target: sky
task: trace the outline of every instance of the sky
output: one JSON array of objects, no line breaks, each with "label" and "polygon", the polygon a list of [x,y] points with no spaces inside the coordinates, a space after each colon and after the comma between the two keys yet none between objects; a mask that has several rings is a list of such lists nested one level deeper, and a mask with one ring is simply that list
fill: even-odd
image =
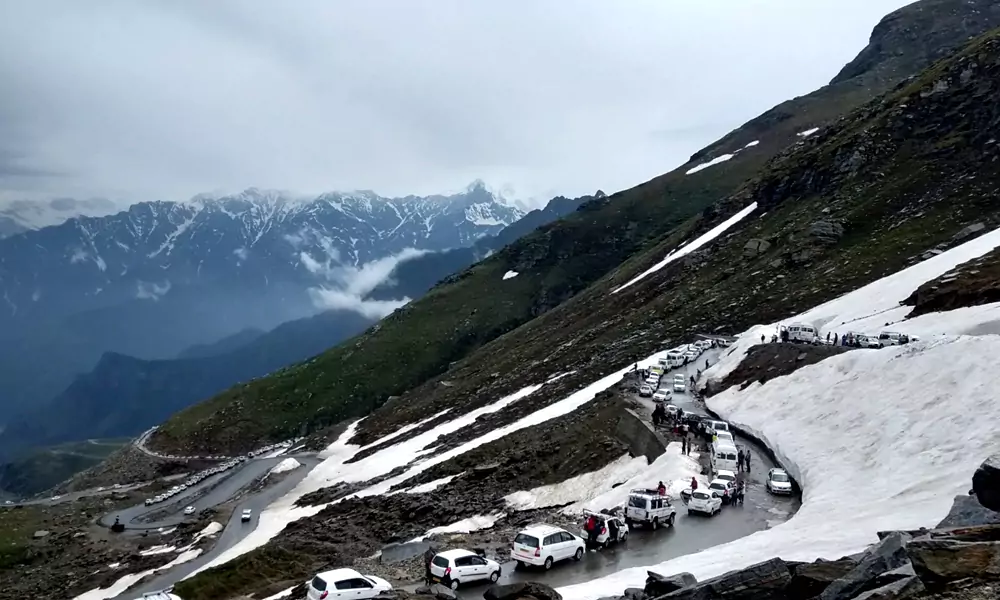
[{"label": "sky", "polygon": [[227,193],[253,186],[309,194],[333,190],[373,189],[384,195],[427,194],[459,190],[477,177],[517,198],[538,203],[560,194],[571,196],[625,189],[683,164],[692,153],[779,102],[821,87],[866,44],[873,25],[907,0],[523,0],[469,1],[265,0],[0,0],[0,201],[105,197],[121,203],[149,200],[185,200],[198,193]]}]

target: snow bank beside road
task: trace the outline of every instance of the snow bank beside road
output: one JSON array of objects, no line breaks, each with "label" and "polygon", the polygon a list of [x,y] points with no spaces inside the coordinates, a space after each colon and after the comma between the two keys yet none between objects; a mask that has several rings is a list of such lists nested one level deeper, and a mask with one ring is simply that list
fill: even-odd
[{"label": "snow bank beside road", "polygon": [[[1000,336],[943,338],[870,352],[858,351],[841,354],[760,385],[755,384],[742,391],[733,388],[708,399],[709,408],[760,436],[777,454],[804,488],[803,504],[797,514],[784,524],[711,549],[648,567],[665,574],[689,570],[701,580],[777,556],[787,559],[809,561],[822,557],[833,559],[860,551],[876,540],[878,530],[916,528],[936,524],[948,511],[955,495],[967,493],[971,476],[984,457],[1000,450],[1000,439],[994,429],[1000,418],[1000,372],[995,369],[995,358],[1000,352]],[[588,600],[621,593],[625,587],[642,587],[648,568],[634,568],[583,584],[559,589],[565,600]]]},{"label": "snow bank beside road", "polygon": [[679,498],[682,490],[690,486],[691,477],[697,477],[702,485],[707,485],[707,481],[701,477],[697,454],[686,456],[681,454],[681,444],[673,442],[668,445],[664,454],[650,464],[645,456],[632,458],[627,454],[599,470],[575,476],[559,483],[543,486],[527,491],[519,491],[504,497],[511,510],[524,510],[571,504],[563,512],[568,514],[579,513],[585,509],[598,510],[625,504],[630,489],[638,488],[655,489],[660,481],[664,482],[672,498]]},{"label": "snow bank beside road", "polygon": [[289,457],[283,460],[273,467],[268,473],[268,475],[278,474],[291,471],[301,466],[300,462],[294,458]]}]

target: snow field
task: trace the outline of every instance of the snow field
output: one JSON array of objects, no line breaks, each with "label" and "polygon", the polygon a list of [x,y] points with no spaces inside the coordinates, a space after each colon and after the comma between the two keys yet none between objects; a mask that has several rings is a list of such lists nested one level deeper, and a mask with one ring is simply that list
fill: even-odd
[{"label": "snow field", "polygon": [[[947,337],[869,352],[860,350],[839,355],[760,385],[755,384],[742,391],[732,388],[707,400],[709,407],[730,421],[754,433],[770,446],[804,489],[802,508],[788,522],[730,543],[648,567],[665,575],[688,570],[701,580],[777,556],[790,560],[833,559],[860,551],[877,540],[876,531],[933,526],[947,514],[954,496],[967,493],[973,472],[987,455],[1000,451],[1000,439],[994,427],[1000,416],[1000,373],[994,368],[996,352],[1000,352],[1000,336]],[[643,585],[647,568],[635,568],[583,584],[559,589],[566,600],[588,600],[621,593],[624,588]]]},{"label": "snow field", "polygon": [[291,471],[301,466],[300,462],[294,458],[289,457],[283,460],[273,467],[268,473],[268,475],[284,473],[285,472]]},{"label": "snow field", "polygon": [[702,163],[686,171],[685,175],[690,175],[701,171],[708,168],[727,161],[731,159],[735,156],[735,152],[731,154],[723,154],[704,163]]},{"label": "snow field", "polygon": [[515,271],[511,270],[508,270],[504,275],[502,279],[507,280],[515,277],[519,275],[519,273]]},{"label": "snow field", "polygon": [[[814,325],[824,337],[826,331],[876,333],[885,328],[884,323],[899,323],[913,308],[898,305],[920,286],[949,272],[961,264],[984,255],[1000,245],[1000,227],[977,238],[917,264],[869,284],[783,321],[786,325],[798,322]],[[1000,333],[1000,327],[991,325],[999,316],[988,305],[941,313],[933,313],[907,321],[891,328],[921,336],[956,334]],[[739,365],[749,348],[759,343],[762,333],[768,342],[773,334],[778,333],[779,323],[755,326],[742,334],[720,361],[705,371],[699,385],[703,388],[707,380],[721,381]]]},{"label": "snow field", "polygon": [[758,204],[754,202],[720,224],[703,234],[687,245],[683,244],[671,252],[661,261],[611,292],[615,294],[642,280],[649,275],[658,271],[667,265],[693,252],[712,241],[731,227],[754,211]]},{"label": "snow field", "polygon": [[105,600],[110,598],[114,598],[145,577],[161,571],[167,570],[173,567],[195,559],[203,552],[200,548],[183,552],[177,556],[174,560],[158,568],[145,571],[124,576],[119,579],[112,585],[107,588],[91,590],[75,597],[74,600]]}]

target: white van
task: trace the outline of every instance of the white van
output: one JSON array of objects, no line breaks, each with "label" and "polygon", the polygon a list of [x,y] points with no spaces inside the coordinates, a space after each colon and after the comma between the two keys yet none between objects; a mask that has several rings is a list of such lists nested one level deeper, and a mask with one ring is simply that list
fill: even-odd
[{"label": "white van", "polygon": [[683,367],[685,364],[685,357],[683,352],[675,351],[677,350],[669,352],[666,359],[670,368],[674,368]]},{"label": "white van", "polygon": [[797,342],[814,343],[819,339],[819,333],[817,329],[811,325],[799,323],[795,323],[787,327],[788,337],[789,341]]},{"label": "white van", "polygon": [[904,334],[893,332],[881,332],[878,337],[879,345],[882,347],[905,344],[909,342],[909,338]]},{"label": "white van", "polygon": [[729,471],[735,472],[739,470],[738,457],[738,450],[733,444],[716,441],[712,446],[711,461],[712,472]]}]

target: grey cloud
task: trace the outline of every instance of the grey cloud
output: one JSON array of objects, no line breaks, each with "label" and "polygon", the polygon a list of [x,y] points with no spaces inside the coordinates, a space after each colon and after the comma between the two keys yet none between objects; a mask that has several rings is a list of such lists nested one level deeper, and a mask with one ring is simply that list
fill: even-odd
[{"label": "grey cloud", "polygon": [[336,255],[328,256],[318,260],[306,252],[300,253],[300,260],[307,270],[326,279],[330,284],[309,289],[309,293],[317,308],[349,310],[370,318],[380,318],[385,316],[409,302],[411,298],[405,297],[395,300],[373,300],[366,297],[382,283],[390,282],[393,271],[399,264],[426,254],[426,251],[408,248],[397,254],[375,260],[357,267],[339,264]]},{"label": "grey cloud", "polygon": [[101,196],[125,200],[184,199],[205,190],[233,190],[256,186],[312,193],[334,189],[374,189],[392,195],[433,193],[456,189],[477,177],[535,199],[625,188],[675,167],[706,143],[779,102],[823,85],[864,45],[875,22],[906,0],[734,0],[694,1],[515,0],[496,2],[383,0],[379,2],[308,0],[280,4],[266,0],[178,0],[171,2],[38,0],[6,3],[0,23],[0,74],[6,89],[0,104],[0,152],[17,153],[18,162],[0,161],[11,177],[0,176],[0,197]]}]

